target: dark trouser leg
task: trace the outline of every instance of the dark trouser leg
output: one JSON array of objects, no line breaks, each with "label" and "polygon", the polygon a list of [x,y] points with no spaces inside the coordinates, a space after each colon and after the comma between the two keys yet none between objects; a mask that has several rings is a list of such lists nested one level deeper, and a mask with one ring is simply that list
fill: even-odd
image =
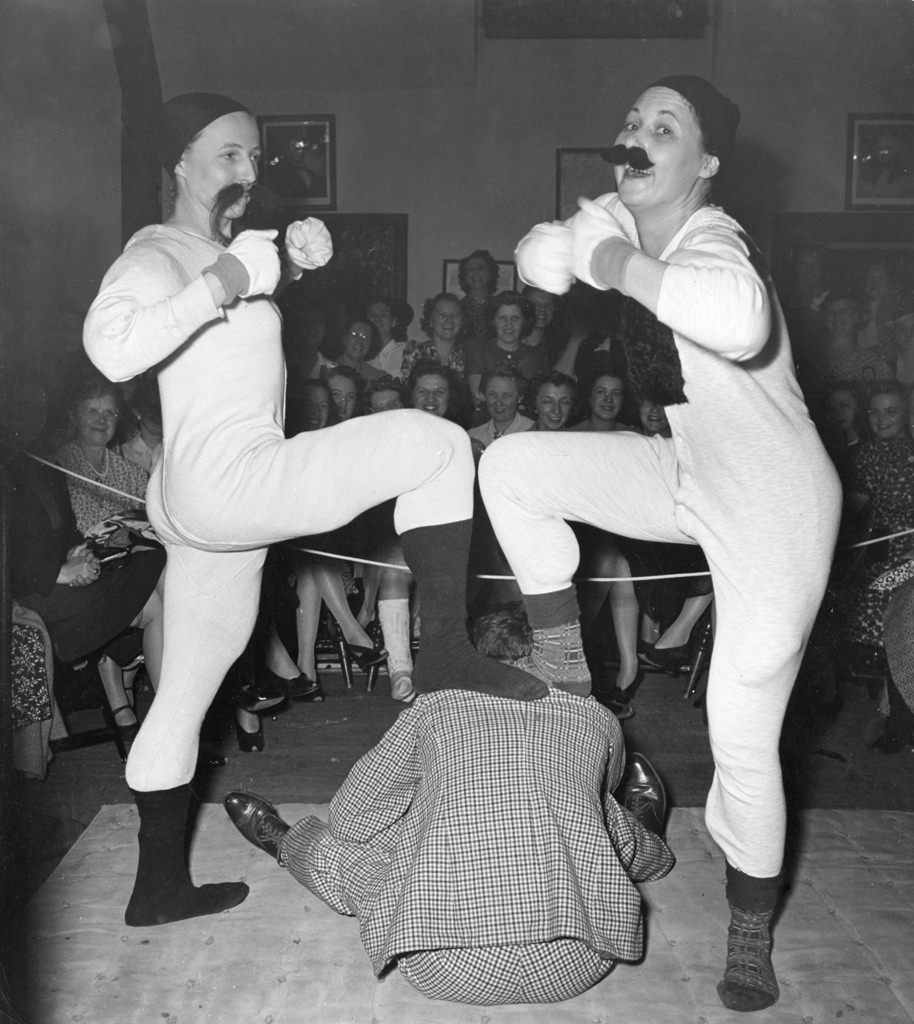
[{"label": "dark trouser leg", "polygon": [[742,873],[727,863],[727,879],[726,892],[731,914],[728,936],[726,969],[723,980],[718,984],[718,993],[725,1006],[732,1010],[746,1012],[764,1009],[774,1004],[779,999],[779,989],[770,958],[771,944],[771,921],[780,895],[782,883],[780,875],[769,878],[758,878]]},{"label": "dark trouser leg", "polygon": [[545,684],[531,675],[478,654],[470,643],[466,627],[466,579],[472,520],[409,529],[400,535],[404,556],[417,581],[422,625],[420,646],[413,677],[414,687],[421,693],[446,689],[464,689],[517,699],[532,699],[545,696],[548,690]]},{"label": "dark trouser leg", "polygon": [[189,784],[166,790],[133,793],[140,816],[139,841],[139,860],[134,888],[125,915],[126,924],[133,926],[151,926],[219,912],[240,904],[250,891],[244,882],[232,882],[193,886],[187,868],[185,851],[190,791]]}]

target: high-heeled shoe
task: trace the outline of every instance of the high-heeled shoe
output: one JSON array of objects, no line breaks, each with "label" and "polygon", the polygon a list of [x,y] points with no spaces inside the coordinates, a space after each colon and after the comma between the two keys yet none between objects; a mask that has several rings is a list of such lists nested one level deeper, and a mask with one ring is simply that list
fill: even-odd
[{"label": "high-heeled shoe", "polygon": [[287,680],[287,691],[290,699],[301,701],[324,701],[324,696],[320,683],[317,678],[310,678],[304,673],[300,673],[295,679]]},{"label": "high-heeled shoe", "polygon": [[665,648],[658,648],[654,645],[645,645],[645,650],[639,652],[642,660],[649,666],[660,669],[674,675],[680,674],[688,671],[691,665],[691,657],[688,645]]},{"label": "high-heeled shoe", "polygon": [[347,646],[350,657],[359,667],[362,671],[366,671],[373,666],[382,664],[388,659],[388,651],[384,648],[377,648],[348,644]]},{"label": "high-heeled shoe", "polygon": [[[138,734],[140,727],[139,723],[136,719],[134,710],[131,705],[127,704],[111,709],[112,720],[119,733],[122,740],[125,744],[130,743],[135,739]],[[125,710],[134,713],[134,722],[123,725],[117,722],[117,715]]]},{"label": "high-heeled shoe", "polygon": [[289,693],[288,688],[290,681],[282,678],[264,666],[258,669],[255,680],[246,682],[237,692],[237,704],[242,710],[252,713],[267,710],[278,705],[288,698]]},{"label": "high-heeled shoe", "polygon": [[262,721],[259,722],[257,731],[252,733],[244,730],[236,718],[235,723],[235,728],[239,751],[247,753],[255,751],[262,752],[265,747],[265,742]]}]

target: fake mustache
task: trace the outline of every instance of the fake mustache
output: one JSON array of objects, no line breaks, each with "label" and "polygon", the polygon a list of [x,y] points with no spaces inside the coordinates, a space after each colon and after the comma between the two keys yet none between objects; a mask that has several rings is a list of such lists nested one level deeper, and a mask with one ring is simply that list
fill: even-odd
[{"label": "fake mustache", "polygon": [[629,148],[622,143],[618,143],[603,152],[602,157],[606,162],[616,165],[628,165],[634,170],[647,170],[654,165],[643,148],[635,146]]},{"label": "fake mustache", "polygon": [[223,188],[216,196],[215,204],[218,208],[225,209],[234,204],[252,190],[253,186],[248,186],[238,183],[233,183]]}]

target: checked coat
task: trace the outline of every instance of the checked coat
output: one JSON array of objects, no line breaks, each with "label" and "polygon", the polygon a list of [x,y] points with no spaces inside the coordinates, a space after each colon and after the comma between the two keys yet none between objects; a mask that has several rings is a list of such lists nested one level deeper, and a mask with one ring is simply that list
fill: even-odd
[{"label": "checked coat", "polygon": [[659,879],[671,869],[674,858],[662,840],[646,830],[611,797],[625,761],[619,722],[596,701],[553,690],[545,700],[521,702],[466,691],[448,690],[418,697],[374,748],[359,760],[330,804],[329,826],[311,817],[294,824],[282,843],[279,862],[338,913],[358,915],[361,937],[377,974],[400,956],[418,951],[544,943],[554,939],[578,939],[606,961],[639,959],[642,951],[641,897],[633,882]]}]

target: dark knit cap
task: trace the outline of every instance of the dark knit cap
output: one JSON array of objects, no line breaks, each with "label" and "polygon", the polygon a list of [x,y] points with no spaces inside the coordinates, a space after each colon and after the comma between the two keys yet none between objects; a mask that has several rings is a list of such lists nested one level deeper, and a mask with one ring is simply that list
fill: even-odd
[{"label": "dark knit cap", "polygon": [[685,98],[695,111],[708,153],[718,157],[722,165],[729,160],[733,153],[737,128],[740,118],[739,107],[716,89],[710,82],[698,76],[688,75],[672,75],[653,82],[651,88],[664,87],[675,91]]},{"label": "dark knit cap", "polygon": [[190,93],[177,96],[162,105],[157,134],[157,152],[162,166],[171,176],[191,140],[205,127],[226,114],[237,112],[250,113],[244,105],[226,96],[213,93]]}]

